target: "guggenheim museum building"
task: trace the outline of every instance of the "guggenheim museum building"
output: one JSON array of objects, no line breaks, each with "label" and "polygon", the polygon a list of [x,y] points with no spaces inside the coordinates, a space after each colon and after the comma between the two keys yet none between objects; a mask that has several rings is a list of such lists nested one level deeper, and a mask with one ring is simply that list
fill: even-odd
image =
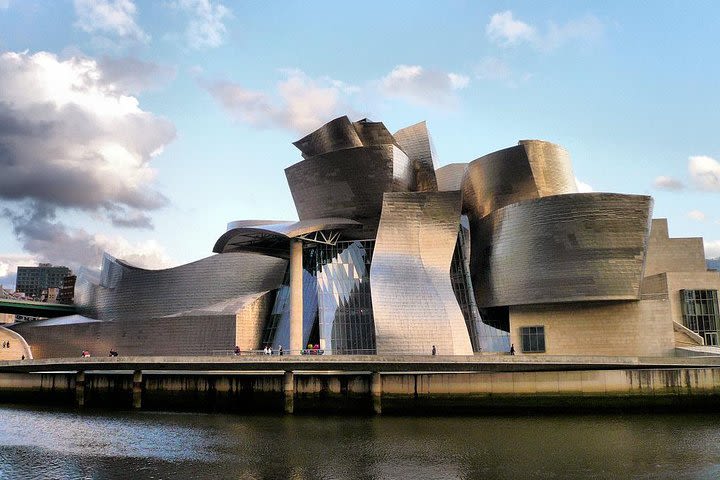
[{"label": "guggenheim museum building", "polygon": [[266,345],[295,354],[308,344],[317,344],[324,354],[411,354],[466,355],[509,351],[511,344],[518,354],[571,355],[665,356],[718,344],[720,273],[706,269],[702,238],[669,238],[666,219],[652,219],[653,198],[641,195],[578,192],[569,153],[557,144],[531,139],[467,162],[436,168],[436,154],[424,121],[392,133],[381,123],[364,119],[353,123],[343,115],[294,143],[303,158],[284,171],[300,220],[242,220],[230,222],[213,247],[213,256],[166,270],[145,270],[105,254],[100,272],[80,271],[74,296],[78,315],[15,324],[8,327],[25,340],[35,358],[77,356],[83,349],[102,356],[112,349],[123,355],[202,355],[262,349]]}]

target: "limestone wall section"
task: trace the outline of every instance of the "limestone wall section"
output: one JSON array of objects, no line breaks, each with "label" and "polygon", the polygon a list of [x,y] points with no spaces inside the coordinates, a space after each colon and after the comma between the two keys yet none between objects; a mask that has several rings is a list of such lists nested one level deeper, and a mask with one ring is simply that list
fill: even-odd
[{"label": "limestone wall section", "polygon": [[674,338],[672,322],[670,315],[670,301],[663,299],[637,301],[582,303],[526,306],[510,307],[510,326],[511,340],[518,354],[522,353],[520,333],[520,328],[526,326],[545,326],[546,355],[615,355],[663,356],[672,355],[674,350]]}]

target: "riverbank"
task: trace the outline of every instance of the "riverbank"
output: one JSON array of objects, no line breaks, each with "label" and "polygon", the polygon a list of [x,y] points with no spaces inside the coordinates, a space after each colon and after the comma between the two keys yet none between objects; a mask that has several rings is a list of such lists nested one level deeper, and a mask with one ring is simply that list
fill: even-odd
[{"label": "riverbank", "polygon": [[310,358],[286,356],[282,357],[136,357],[52,359],[0,363],[0,402],[159,410],[178,410],[298,413],[357,412],[381,414],[475,413],[543,411],[655,410],[687,411],[694,410],[720,410],[720,361],[716,358],[559,357],[549,358],[515,356],[459,357],[324,357]]}]

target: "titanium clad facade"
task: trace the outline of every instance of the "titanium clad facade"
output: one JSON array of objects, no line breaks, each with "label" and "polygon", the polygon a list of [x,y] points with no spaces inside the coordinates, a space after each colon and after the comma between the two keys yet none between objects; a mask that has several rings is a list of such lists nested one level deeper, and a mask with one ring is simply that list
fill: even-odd
[{"label": "titanium clad facade", "polygon": [[638,300],[651,221],[652,199],[646,196],[599,193],[585,193],[547,197],[520,202],[504,207],[471,224],[471,239],[472,243],[471,266],[473,284],[479,308],[544,303],[610,300]]},{"label": "titanium clad facade", "polygon": [[156,318],[190,311],[245,296],[277,289],[283,282],[287,260],[252,253],[240,252],[212,256],[192,263],[164,270],[148,270],[132,267],[106,255],[100,285],[92,287],[91,282],[82,282],[84,289],[76,293],[76,304],[80,313],[100,320],[123,321],[129,318]]},{"label": "titanium clad facade", "polygon": [[363,120],[352,123],[361,141],[363,146],[388,145],[398,145],[395,139],[382,122],[374,122],[364,119]]},{"label": "titanium clad facade", "polygon": [[415,187],[413,166],[405,153],[394,145],[384,145],[346,149],[309,158],[287,168],[285,172],[300,220],[328,217],[340,217],[355,220],[364,224],[375,225],[379,219],[382,206],[382,197],[384,192],[403,191],[412,191]]},{"label": "titanium clad facade", "polygon": [[312,133],[293,143],[302,153],[303,159],[337,150],[362,146],[363,144],[353,125],[346,115],[335,119],[327,123]]},{"label": "titanium clad facade", "polygon": [[417,191],[438,191],[438,186],[435,173],[436,169],[436,155],[432,140],[427,128],[426,122],[423,121],[416,124],[397,131],[393,136],[397,143],[415,164],[416,174]]},{"label": "titanium clad facade", "polygon": [[386,193],[384,199],[383,208],[370,275],[378,354],[429,354],[434,344],[441,355],[471,355],[473,351],[465,320],[455,297],[450,280],[450,270],[460,224],[460,192]]},{"label": "titanium clad facade", "polygon": [[468,167],[468,163],[452,163],[437,169],[435,173],[437,181],[438,191],[453,191],[462,190],[462,185],[463,179]]},{"label": "titanium clad facade", "polygon": [[494,210],[521,201],[546,196],[578,192],[567,152],[559,146],[546,142],[534,140],[525,140],[517,146],[497,151],[479,158],[470,163],[463,182],[463,208],[471,218],[481,218]]},{"label": "titanium clad facade", "polygon": [[524,147],[540,197],[577,192],[577,187],[569,154],[563,147],[550,142],[538,140],[521,140],[518,144]]}]

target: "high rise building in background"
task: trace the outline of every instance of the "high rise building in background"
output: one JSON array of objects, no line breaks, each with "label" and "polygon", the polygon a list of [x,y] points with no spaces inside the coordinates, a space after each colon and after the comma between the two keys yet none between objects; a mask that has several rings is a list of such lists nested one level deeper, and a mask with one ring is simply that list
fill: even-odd
[{"label": "high rise building in background", "polygon": [[17,270],[16,287],[16,291],[24,293],[29,297],[35,299],[40,299],[44,290],[51,288],[61,288],[64,278],[71,274],[70,269],[64,266],[53,266],[47,263],[42,263],[35,267],[19,266]]},{"label": "high rise building in background", "polygon": [[216,255],[174,268],[151,272],[105,254],[101,272],[80,271],[74,291],[79,315],[24,323],[10,327],[26,339],[36,357],[73,356],[83,349],[104,353],[113,348],[123,354],[191,355],[229,352],[237,345],[243,352],[269,345],[295,351],[310,343],[328,354],[430,354],[434,347],[439,355],[467,355],[486,352],[507,352],[513,343],[518,354],[666,356],[718,343],[720,273],[706,270],[702,239],[670,239],[666,219],[652,219],[653,198],[641,195],[578,192],[569,154],[560,146],[540,140],[527,140],[468,162],[437,168],[436,153],[424,121],[391,134],[383,123],[339,117],[294,143],[303,159],[284,170],[298,213],[299,221],[245,220],[231,222],[212,248]]}]

